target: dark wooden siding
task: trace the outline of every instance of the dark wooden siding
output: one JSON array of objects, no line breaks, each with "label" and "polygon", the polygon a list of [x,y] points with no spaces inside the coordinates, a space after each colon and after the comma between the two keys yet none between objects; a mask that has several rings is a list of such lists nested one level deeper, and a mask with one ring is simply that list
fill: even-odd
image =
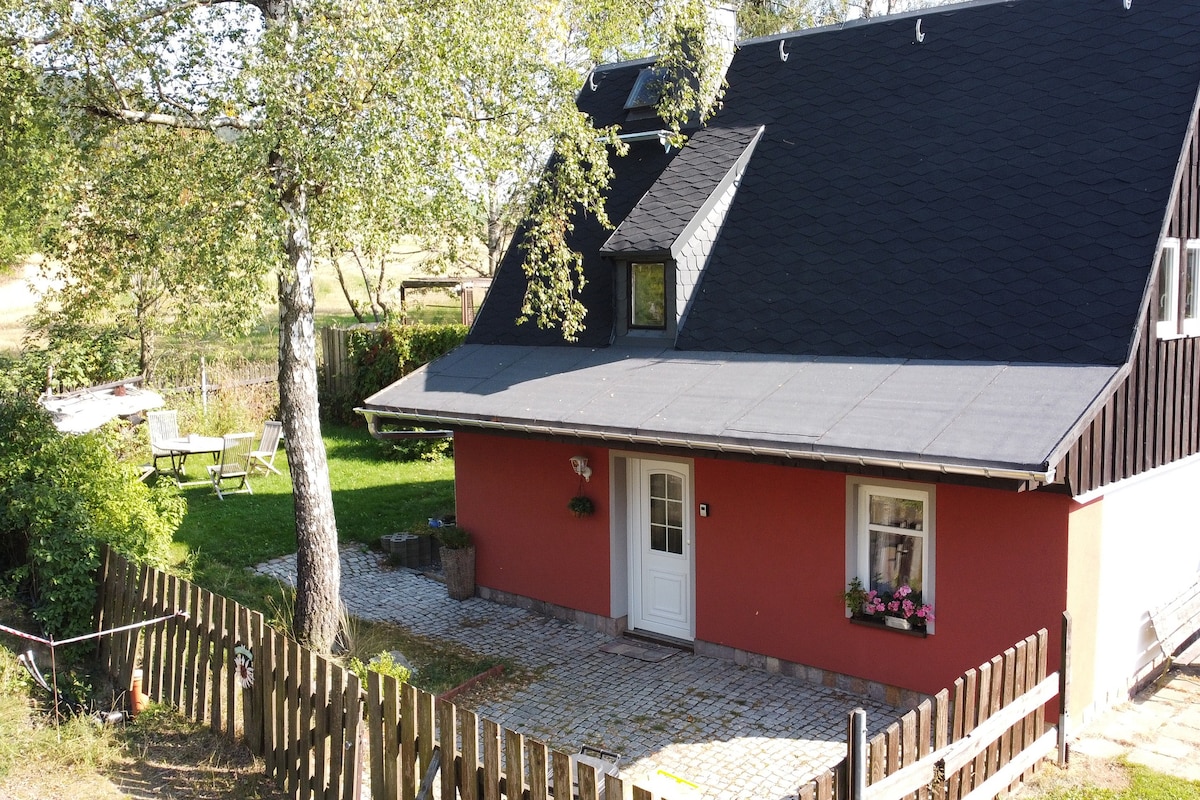
[{"label": "dark wooden siding", "polygon": [[[1143,318],[1128,375],[1091,421],[1056,468],[1057,479],[1077,495],[1200,452],[1200,337],[1159,340],[1155,334],[1157,304],[1151,301]],[[1167,236],[1181,240],[1200,239],[1200,139],[1193,135],[1184,156],[1185,166],[1169,221]],[[1185,252],[1180,249],[1180,272],[1185,268]]]}]

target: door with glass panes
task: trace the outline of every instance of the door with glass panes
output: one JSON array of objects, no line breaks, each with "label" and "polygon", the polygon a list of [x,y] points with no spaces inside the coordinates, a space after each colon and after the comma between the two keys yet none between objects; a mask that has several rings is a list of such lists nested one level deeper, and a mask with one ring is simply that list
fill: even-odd
[{"label": "door with glass panes", "polygon": [[629,628],[691,641],[695,637],[694,605],[693,529],[690,466],[682,463],[636,460],[629,471],[630,571],[630,595]]}]

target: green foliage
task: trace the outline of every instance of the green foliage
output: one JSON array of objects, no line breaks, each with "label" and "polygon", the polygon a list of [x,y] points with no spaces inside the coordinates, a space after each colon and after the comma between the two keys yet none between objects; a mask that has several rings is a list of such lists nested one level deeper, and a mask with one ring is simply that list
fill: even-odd
[{"label": "green foliage", "polygon": [[471,546],[471,537],[467,530],[456,525],[449,525],[436,529],[435,534],[442,546],[450,550],[465,549]]},{"label": "green foliage", "polygon": [[594,513],[595,509],[594,502],[588,497],[584,495],[577,495],[570,498],[568,505],[568,509],[574,514],[578,516],[585,516]]},{"label": "green foliage", "polygon": [[118,462],[112,451],[117,435],[113,426],[94,433],[75,436],[59,434],[41,408],[24,396],[0,398],[0,437],[7,445],[0,452],[0,567],[31,596],[35,616],[54,636],[65,637],[89,629],[95,598],[95,577],[101,541],[137,560],[157,566],[166,566],[172,536],[186,513],[182,498],[165,482],[153,488],[141,482],[132,468]]},{"label": "green foliage", "polygon": [[384,457],[403,462],[410,461],[425,461],[432,462],[453,457],[453,438],[420,438],[419,437],[376,440],[379,448]]},{"label": "green foliage", "polygon": [[21,359],[17,364],[18,381],[23,388],[40,391],[48,387],[56,394],[117,380],[139,374],[136,348],[132,341],[110,326],[83,318],[57,314],[50,315],[38,314],[31,319]]},{"label": "green foliage", "polygon": [[61,217],[62,200],[58,190],[62,178],[71,171],[78,144],[68,133],[67,115],[63,115],[47,95],[52,83],[11,51],[0,51],[0,173],[4,178],[0,183],[0,271],[17,261],[19,256],[36,251],[42,237]]},{"label": "green foliage", "polygon": [[411,671],[403,665],[395,661],[390,651],[382,651],[364,664],[358,657],[351,657],[347,663],[347,668],[359,677],[360,681],[365,685],[368,679],[368,671],[375,672],[381,675],[395,678],[400,683],[407,683],[411,676]]},{"label": "green foliage", "polygon": [[351,422],[359,419],[353,410],[366,397],[384,388],[410,372],[457,347],[465,339],[467,328],[461,325],[402,325],[390,324],[371,328],[356,328],[350,332],[347,350],[353,377],[351,381],[352,393],[348,396],[326,398],[322,405],[330,418],[343,422]]},{"label": "green foliage", "polygon": [[811,0],[743,0],[737,11],[737,21],[740,40],[771,35],[836,22],[844,18],[845,12],[841,3],[822,2]]},{"label": "green foliage", "polygon": [[48,343],[49,351],[69,333],[71,342],[99,337],[121,341],[126,351],[124,374],[152,373],[160,339],[167,335],[198,337],[215,332],[227,337],[247,331],[265,294],[263,276],[274,263],[271,252],[257,233],[270,222],[266,202],[243,173],[235,147],[191,131],[133,125],[112,131],[70,185],[73,211],[51,247],[55,258],[43,267],[55,288],[42,301],[30,331]]}]

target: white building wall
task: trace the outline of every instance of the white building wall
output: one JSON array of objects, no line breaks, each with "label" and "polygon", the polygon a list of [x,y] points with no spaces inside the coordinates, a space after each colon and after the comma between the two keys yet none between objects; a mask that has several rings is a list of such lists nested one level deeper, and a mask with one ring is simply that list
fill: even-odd
[{"label": "white building wall", "polygon": [[1162,662],[1163,656],[1149,620],[1149,611],[1180,594],[1200,577],[1200,457],[1194,457],[1104,488],[1103,495],[1099,585],[1101,589],[1096,599],[1097,614],[1094,707],[1097,711],[1128,698],[1129,690]]}]

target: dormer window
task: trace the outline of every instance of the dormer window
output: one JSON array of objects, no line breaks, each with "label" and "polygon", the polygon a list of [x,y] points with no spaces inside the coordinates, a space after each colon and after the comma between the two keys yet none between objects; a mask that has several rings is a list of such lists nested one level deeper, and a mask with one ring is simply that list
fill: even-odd
[{"label": "dormer window", "polygon": [[661,262],[631,262],[629,266],[628,282],[629,292],[629,325],[630,329],[653,330],[666,330],[667,299],[666,294],[666,264]]},{"label": "dormer window", "polygon": [[663,68],[648,67],[642,69],[639,73],[632,90],[624,106],[624,110],[651,108],[657,105],[662,94],[667,73]]}]

